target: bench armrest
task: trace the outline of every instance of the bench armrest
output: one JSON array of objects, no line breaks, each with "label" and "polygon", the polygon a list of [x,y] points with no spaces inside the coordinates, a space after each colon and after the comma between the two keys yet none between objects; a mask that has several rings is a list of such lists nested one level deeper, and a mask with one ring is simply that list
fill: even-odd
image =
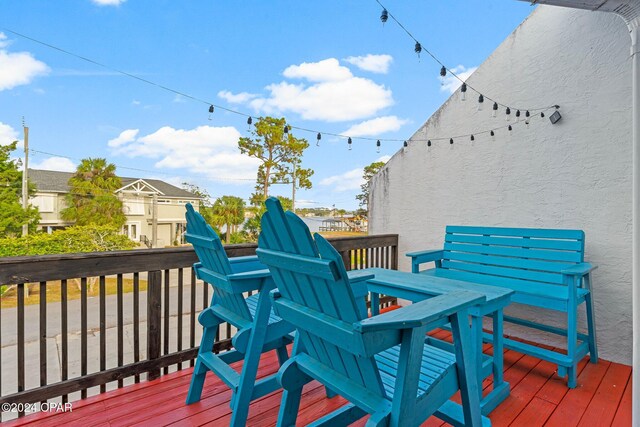
[{"label": "bench armrest", "polygon": [[443,257],[443,250],[439,249],[440,250],[428,250],[412,252],[406,253],[405,256],[412,258],[412,273],[419,273],[419,268],[420,264],[430,262],[436,262],[436,267],[440,267],[440,262]]},{"label": "bench armrest", "polygon": [[424,326],[442,319],[471,306],[480,304],[486,301],[486,297],[482,294],[476,292],[466,291],[456,291],[426,300],[370,318],[361,321],[354,324],[354,329],[362,333],[389,330],[410,329]]},{"label": "bench armrest", "polygon": [[349,280],[352,284],[370,280],[375,278],[375,274],[366,271],[358,270],[352,270],[347,272],[347,273]]},{"label": "bench armrest", "polygon": [[561,274],[566,275],[577,277],[581,277],[589,273],[598,267],[587,262],[583,262],[569,268],[561,270]]}]

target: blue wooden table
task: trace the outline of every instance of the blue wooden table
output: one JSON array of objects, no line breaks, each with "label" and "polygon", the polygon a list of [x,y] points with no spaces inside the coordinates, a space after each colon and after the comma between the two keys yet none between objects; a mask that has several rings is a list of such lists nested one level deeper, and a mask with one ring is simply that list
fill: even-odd
[{"label": "blue wooden table", "polygon": [[[509,384],[503,379],[503,308],[509,304],[513,290],[494,286],[489,286],[427,275],[421,275],[379,268],[370,268],[358,271],[360,275],[372,274],[374,278],[367,280],[367,286],[369,291],[374,293],[371,307],[377,307],[376,294],[389,295],[415,302],[459,290],[471,290],[486,295],[486,303],[472,307],[469,311],[471,318],[471,330],[473,341],[473,346],[477,368],[482,411],[482,415],[487,415],[509,395]],[[493,325],[493,356],[482,353],[483,341],[483,316],[491,316]],[[482,398],[482,380],[493,373],[493,383],[491,392]],[[432,338],[428,338],[431,344],[451,351],[451,344]]]}]

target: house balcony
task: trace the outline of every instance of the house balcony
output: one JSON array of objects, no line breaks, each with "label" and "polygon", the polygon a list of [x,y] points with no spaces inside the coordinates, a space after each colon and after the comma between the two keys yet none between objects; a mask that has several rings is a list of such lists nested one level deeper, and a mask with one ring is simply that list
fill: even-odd
[{"label": "house balcony", "polygon": [[[197,259],[192,249],[187,247],[100,253],[55,255],[0,259],[0,283],[11,285],[2,298],[0,313],[0,402],[3,406],[1,421],[8,425],[227,425],[229,421],[231,391],[218,379],[209,373],[201,401],[187,406],[185,400],[201,333],[196,315],[209,304],[210,290],[208,285],[196,279],[191,267]],[[504,378],[511,386],[511,394],[488,416],[494,425],[571,425],[622,426],[631,425],[631,367],[603,360],[591,365],[586,358],[579,365],[578,387],[568,390],[565,380],[556,376],[555,365],[508,349],[504,353]],[[398,269],[398,235],[374,235],[331,239],[332,243],[341,254],[346,267],[351,270],[372,267]],[[340,396],[328,398],[319,383],[310,383],[304,389],[298,422],[305,424],[346,404]],[[275,426],[281,395],[278,391],[251,402],[248,425]],[[220,325],[214,349],[220,352],[229,351],[234,331],[230,325]],[[265,353],[260,362],[259,377],[276,372],[278,365],[275,354]],[[256,244],[226,246],[229,257],[255,254]],[[382,308],[397,303],[392,296],[379,298]],[[449,331],[440,330],[430,333],[444,340],[450,339]],[[439,419],[431,418],[423,425],[444,425]],[[482,385],[487,392],[492,385],[489,377]],[[485,343],[485,352],[491,353],[492,347]]]}]

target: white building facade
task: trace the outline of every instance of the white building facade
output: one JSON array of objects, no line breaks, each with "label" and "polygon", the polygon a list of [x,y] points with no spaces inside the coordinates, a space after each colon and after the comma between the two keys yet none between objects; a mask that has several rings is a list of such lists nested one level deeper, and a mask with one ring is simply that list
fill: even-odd
[{"label": "white building facade", "polygon": [[[415,132],[407,148],[398,152],[372,182],[369,225],[371,233],[399,233],[400,269],[410,270],[410,263],[402,254],[412,250],[442,248],[446,224],[581,229],[586,233],[587,259],[598,265],[593,280],[597,332],[600,356],[608,360],[632,364],[632,319],[631,248],[632,213],[631,72],[627,27],[621,19],[612,14],[539,6],[494,52],[468,80],[469,84],[507,104],[532,108],[560,104],[561,121],[554,125],[534,113],[529,125],[515,124],[511,133],[503,127],[507,124],[503,108],[494,119],[488,102],[483,111],[477,111],[477,97],[468,95],[462,102],[459,90]],[[565,322],[558,313],[511,307],[531,318],[556,318],[559,325]],[[497,127],[495,138],[487,134],[476,136],[474,141],[457,139],[450,146],[448,138],[453,135],[476,133]],[[558,343],[553,337],[533,337],[507,325],[505,332]],[[421,139],[447,137],[428,146]],[[516,112],[512,106],[512,124]]]}]

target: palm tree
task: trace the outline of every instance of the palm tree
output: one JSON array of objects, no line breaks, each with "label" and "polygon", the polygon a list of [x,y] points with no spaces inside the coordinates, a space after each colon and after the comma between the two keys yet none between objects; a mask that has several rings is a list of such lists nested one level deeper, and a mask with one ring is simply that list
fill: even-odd
[{"label": "palm tree", "polygon": [[234,196],[222,196],[215,201],[213,205],[213,213],[214,217],[217,217],[220,224],[226,225],[226,244],[230,243],[231,232],[237,228],[237,226],[243,223],[244,219],[245,202],[242,198]]}]

